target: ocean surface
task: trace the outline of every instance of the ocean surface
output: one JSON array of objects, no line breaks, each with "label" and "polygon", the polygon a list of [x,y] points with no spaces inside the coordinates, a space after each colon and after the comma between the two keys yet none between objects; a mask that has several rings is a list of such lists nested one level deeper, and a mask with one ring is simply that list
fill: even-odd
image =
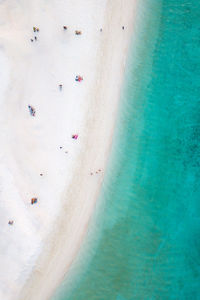
[{"label": "ocean surface", "polygon": [[127,65],[124,86],[121,97],[121,103],[109,165],[95,213],[90,225],[89,232],[79,256],[72,267],[71,273],[61,285],[53,299],[58,300],[171,300],[200,300],[200,294],[200,0],[140,0],[133,40]]}]

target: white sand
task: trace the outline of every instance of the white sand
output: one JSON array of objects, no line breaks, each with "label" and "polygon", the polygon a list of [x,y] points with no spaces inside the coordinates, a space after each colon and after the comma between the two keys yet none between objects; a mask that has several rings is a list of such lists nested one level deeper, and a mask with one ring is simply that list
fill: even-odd
[{"label": "white sand", "polygon": [[[0,122],[1,126],[0,137],[1,144],[0,169],[0,299],[5,300],[15,299],[24,300],[48,300],[61,281],[79,248],[87,228],[101,184],[111,144],[128,46],[132,32],[136,0],[34,0],[5,0],[0,2]],[[28,110],[28,105],[32,105],[36,110],[36,116],[32,117]],[[74,81],[76,74],[82,75],[84,79],[81,83]],[[33,197],[38,197],[38,203],[32,206],[29,201]],[[32,29],[33,25],[39,27],[40,31],[35,35]],[[75,30],[82,30],[82,35],[77,37],[74,33]],[[78,133],[78,140],[72,140],[71,135]],[[14,220],[14,225],[8,225],[8,220]],[[64,85],[61,92],[58,87],[60,83]],[[63,30],[62,25],[68,26],[68,31]],[[37,36],[38,40],[33,42],[29,40]],[[126,30],[121,30],[124,24]],[[101,168],[101,172],[96,173]]]}]

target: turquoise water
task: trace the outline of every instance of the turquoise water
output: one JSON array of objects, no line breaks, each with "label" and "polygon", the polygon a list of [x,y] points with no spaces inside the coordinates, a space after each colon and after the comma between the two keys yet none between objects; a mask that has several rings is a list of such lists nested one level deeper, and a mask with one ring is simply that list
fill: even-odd
[{"label": "turquoise water", "polygon": [[90,248],[88,261],[79,273],[71,290],[64,287],[55,299],[64,300],[122,300],[187,299],[196,300],[200,299],[200,139],[200,2],[192,0],[147,0],[141,2],[140,13],[137,18],[137,47],[134,39],[126,73],[126,82],[121,99],[121,108],[110,163],[100,199],[104,204],[97,218],[100,225],[100,230],[92,229],[97,239]]}]

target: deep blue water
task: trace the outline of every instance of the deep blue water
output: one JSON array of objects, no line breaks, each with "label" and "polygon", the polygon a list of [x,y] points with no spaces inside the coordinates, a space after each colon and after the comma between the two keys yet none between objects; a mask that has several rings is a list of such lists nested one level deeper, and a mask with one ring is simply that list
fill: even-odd
[{"label": "deep blue water", "polygon": [[125,85],[121,98],[121,105],[110,162],[100,199],[105,203],[98,216],[100,232],[96,229],[98,240],[94,243],[90,258],[79,274],[71,290],[64,288],[56,299],[63,300],[153,300],[161,299],[200,300],[200,132],[200,2],[192,0],[141,0],[141,7],[137,19],[137,40],[133,40],[125,78]]}]

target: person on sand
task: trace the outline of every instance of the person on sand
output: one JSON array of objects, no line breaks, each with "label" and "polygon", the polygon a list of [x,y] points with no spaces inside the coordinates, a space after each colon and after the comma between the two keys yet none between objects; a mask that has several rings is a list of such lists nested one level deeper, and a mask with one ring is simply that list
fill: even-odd
[{"label": "person on sand", "polygon": [[80,82],[83,81],[83,77],[79,75],[76,75],[75,80],[76,81]]},{"label": "person on sand", "polygon": [[31,198],[31,203],[32,205],[36,203],[37,203],[37,198]]},{"label": "person on sand", "polygon": [[28,104],[29,111],[31,115],[31,116],[35,116],[36,111],[35,111],[34,107],[33,107],[29,105]]},{"label": "person on sand", "polygon": [[34,26],[33,29],[34,32],[39,32],[39,28],[38,28]]},{"label": "person on sand", "polygon": [[73,139],[77,140],[78,138],[78,134],[74,134],[76,135],[72,135],[72,139]]}]

